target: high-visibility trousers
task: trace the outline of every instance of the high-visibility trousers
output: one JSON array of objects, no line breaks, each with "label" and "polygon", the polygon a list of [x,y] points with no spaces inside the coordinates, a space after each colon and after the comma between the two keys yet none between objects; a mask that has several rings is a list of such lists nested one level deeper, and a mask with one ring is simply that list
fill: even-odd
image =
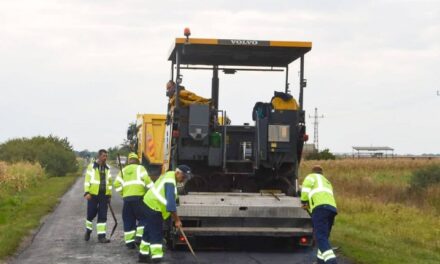
[{"label": "high-visibility trousers", "polygon": [[329,242],[329,238],[336,214],[337,213],[324,207],[317,207],[313,209],[312,216],[313,227],[316,241],[318,246],[317,254],[318,264],[336,264],[336,257]]},{"label": "high-visibility trousers", "polygon": [[93,228],[93,220],[97,215],[97,225],[96,223],[98,237],[106,237],[107,226],[106,226],[108,206],[108,196],[102,194],[97,195],[90,195],[93,197],[87,201],[87,211],[86,228],[88,232],[92,232]]},{"label": "high-visibility trousers", "polygon": [[135,237],[142,237],[145,225],[146,217],[143,217],[143,214],[145,214],[143,198],[142,196],[132,196],[124,198],[122,214],[123,221],[124,227],[124,239],[126,244],[128,245],[135,242]]},{"label": "high-visibility trousers", "polygon": [[162,259],[164,254],[162,245],[163,241],[163,219],[161,213],[153,210],[146,205],[145,205],[144,209],[145,213],[146,221],[144,232],[140,246],[140,254],[144,256],[150,255],[151,259],[155,259],[159,260]]}]

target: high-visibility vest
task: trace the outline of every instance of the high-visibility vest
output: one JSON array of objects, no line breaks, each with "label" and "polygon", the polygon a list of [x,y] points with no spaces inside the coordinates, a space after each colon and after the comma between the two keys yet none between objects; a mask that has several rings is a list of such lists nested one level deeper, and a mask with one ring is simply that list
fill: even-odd
[{"label": "high-visibility vest", "polygon": [[146,170],[143,166],[136,164],[130,164],[123,168],[122,175],[119,173],[115,180],[114,185],[116,191],[120,193],[122,197],[137,196],[144,196],[146,192],[146,188],[152,188],[153,184]]},{"label": "high-visibility vest", "polygon": [[169,171],[159,177],[151,188],[147,192],[144,197],[144,203],[153,210],[156,211],[161,212],[163,219],[167,219],[171,214],[166,209],[167,202],[165,194],[165,183],[172,183],[174,187],[175,197],[177,201],[177,193],[175,173],[174,171]]},{"label": "high-visibility vest", "polygon": [[330,205],[336,208],[336,203],[333,194],[333,189],[331,183],[322,175],[317,173],[313,173],[306,176],[303,182],[301,190],[301,201],[308,202],[310,207],[310,211],[312,212],[314,208],[320,205]]},{"label": "high-visibility vest", "polygon": [[[100,176],[99,165],[99,164],[95,162],[90,164],[89,164],[86,171],[84,185],[84,191],[93,195],[98,195],[99,193],[99,188],[101,180]],[[111,196],[112,194],[112,179],[110,173],[110,167],[106,163],[105,168],[106,190],[105,195],[107,195]]]}]

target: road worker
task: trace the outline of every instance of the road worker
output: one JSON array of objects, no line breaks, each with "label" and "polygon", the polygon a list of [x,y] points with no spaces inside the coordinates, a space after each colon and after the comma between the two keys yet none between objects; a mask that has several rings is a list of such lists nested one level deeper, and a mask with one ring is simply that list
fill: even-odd
[{"label": "road worker", "polygon": [[[170,98],[170,99],[175,96],[175,92],[176,84],[173,80],[169,80],[166,84],[166,96]],[[180,85],[179,84],[180,91],[185,90],[185,87]]]},{"label": "road worker", "polygon": [[106,238],[106,234],[107,226],[106,227],[108,204],[110,202],[112,191],[112,179],[110,173],[110,168],[106,163],[108,152],[102,148],[98,153],[98,157],[96,161],[88,165],[85,176],[84,189],[85,193],[84,196],[87,201],[87,212],[85,240],[89,241],[93,228],[93,219],[98,215],[96,227],[98,236],[98,242],[103,243],[108,243],[111,241]]},{"label": "road worker", "polygon": [[169,80],[166,84],[166,96],[170,98],[172,98],[174,96],[175,92],[175,82],[171,80]]},{"label": "road worker", "polygon": [[[141,165],[139,165],[139,157],[134,153],[129,153],[128,158],[128,165],[123,168],[122,173],[120,172],[116,178],[114,185],[115,189],[123,198],[123,208],[122,215],[124,227],[124,235],[125,245],[130,249],[135,249],[135,238],[142,238],[145,222],[140,221],[143,207],[143,196],[145,195],[147,188],[154,186],[145,168]],[[135,226],[137,221],[139,221],[139,225]]]},{"label": "road worker", "polygon": [[333,194],[333,189],[331,184],[324,176],[322,167],[316,164],[312,169],[312,173],[306,176],[302,185],[301,194],[301,200],[304,209],[308,210],[311,214],[315,238],[317,241],[318,248],[317,253],[317,259],[318,263],[333,264],[337,263],[335,254],[329,242],[329,237],[337,211],[336,203]]},{"label": "road worker", "polygon": [[157,263],[161,261],[163,257],[163,229],[162,231],[163,222],[171,215],[176,228],[182,227],[182,224],[176,210],[177,190],[176,184],[186,181],[192,177],[191,170],[187,165],[179,165],[175,171],[169,171],[159,177],[152,188],[150,188],[144,197],[145,211],[144,217],[147,219],[144,233],[140,247],[139,262],[147,263],[151,260],[153,263]]}]

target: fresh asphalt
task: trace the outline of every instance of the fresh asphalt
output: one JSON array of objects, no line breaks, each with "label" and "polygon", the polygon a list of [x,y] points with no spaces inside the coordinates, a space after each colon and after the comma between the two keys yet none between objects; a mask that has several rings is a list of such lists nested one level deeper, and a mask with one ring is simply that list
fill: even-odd
[{"label": "fresh asphalt", "polygon": [[[112,203],[118,222],[118,227],[109,244],[98,244],[95,231],[88,242],[83,240],[86,209],[86,203],[83,197],[83,178],[80,178],[74,185],[61,199],[60,203],[54,212],[44,219],[42,225],[26,247],[7,263],[14,264],[40,264],[87,263],[99,264],[118,263],[137,263],[138,255],[137,250],[129,250],[124,246],[123,237],[123,227],[121,215],[122,207],[122,198],[117,194],[113,194]],[[261,245],[241,247],[239,242],[231,249],[195,249],[199,262],[197,262],[186,248],[175,251],[167,250],[162,263],[244,263],[242,264],[285,263],[295,264],[314,263],[316,250],[308,249],[293,249],[286,252],[280,252],[277,247],[268,243],[264,244],[265,251],[260,251]],[[108,235],[115,224],[109,211],[108,222]],[[112,169],[113,178],[117,174],[117,170]]]}]

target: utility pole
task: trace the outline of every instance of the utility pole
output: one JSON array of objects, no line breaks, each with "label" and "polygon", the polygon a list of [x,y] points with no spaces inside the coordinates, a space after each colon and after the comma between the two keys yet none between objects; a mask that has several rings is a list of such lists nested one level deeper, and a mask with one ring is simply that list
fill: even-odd
[{"label": "utility pole", "polygon": [[316,149],[319,153],[319,138],[318,134],[319,120],[320,118],[324,118],[324,115],[318,115],[318,110],[315,106],[315,111],[314,116],[310,116],[309,114],[309,118],[314,118],[314,123],[313,121],[314,127],[314,144],[316,148]]}]

